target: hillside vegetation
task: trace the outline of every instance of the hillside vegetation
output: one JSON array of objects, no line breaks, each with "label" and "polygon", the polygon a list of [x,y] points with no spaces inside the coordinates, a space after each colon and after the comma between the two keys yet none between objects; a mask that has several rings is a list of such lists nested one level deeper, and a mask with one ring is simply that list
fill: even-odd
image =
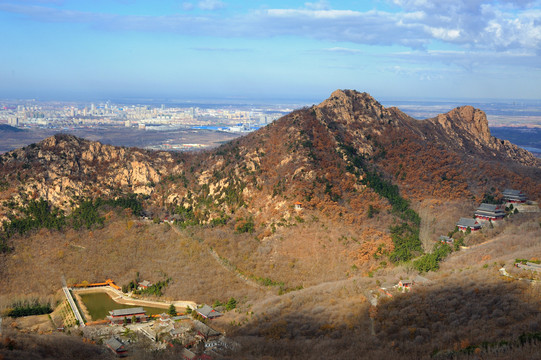
[{"label": "hillside vegetation", "polygon": [[[63,274],[69,283],[100,282],[109,278],[126,287],[136,276],[153,282],[168,281],[161,291],[161,298],[211,303],[237,299],[237,308],[213,322],[242,345],[242,350],[231,358],[357,358],[359,353],[371,359],[396,358],[536,358],[539,338],[539,285],[501,276],[500,267],[512,268],[515,259],[541,259],[541,219],[539,213],[510,215],[498,226],[488,226],[476,233],[464,234],[454,231],[457,219],[470,216],[483,199],[498,201],[504,188],[522,189],[533,200],[541,200],[541,164],[532,155],[510,143],[491,137],[484,112],[465,105],[432,119],[418,121],[393,108],[385,108],[366,93],[339,89],[321,104],[294,112],[257,131],[207,152],[175,154],[109,146],[66,135],[57,135],[36,144],[0,156],[0,214],[4,223],[0,235],[0,309],[7,309],[15,303],[39,299],[54,306]],[[423,276],[411,293],[395,293],[392,287],[401,279],[416,279],[420,270]],[[10,335],[17,345],[1,343],[0,354],[14,355],[6,347],[23,349],[29,338]],[[453,234],[457,245],[436,245],[439,235]],[[51,337],[51,346],[75,346],[70,339]],[[173,352],[159,354],[165,358],[179,355]]]}]

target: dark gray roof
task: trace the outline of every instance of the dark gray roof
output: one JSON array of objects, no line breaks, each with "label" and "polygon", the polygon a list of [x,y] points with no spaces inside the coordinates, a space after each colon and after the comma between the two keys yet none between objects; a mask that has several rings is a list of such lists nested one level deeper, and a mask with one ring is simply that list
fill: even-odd
[{"label": "dark gray roof", "polygon": [[475,212],[475,216],[493,216],[497,217],[501,216],[503,217],[505,216],[505,212],[502,210],[491,211],[483,210],[478,210]]},{"label": "dark gray roof", "polygon": [[454,240],[454,239],[448,236],[443,235],[442,234],[439,238],[440,241],[451,242],[455,241]]},{"label": "dark gray roof", "polygon": [[523,195],[521,190],[510,189],[506,189],[503,191],[503,195],[506,196],[506,195],[515,196]]},{"label": "dark gray roof", "polygon": [[204,304],[203,307],[196,309],[197,312],[202,315],[208,318],[212,318],[222,316],[222,314],[214,309],[208,305]]},{"label": "dark gray roof", "polygon": [[495,212],[498,211],[503,211],[501,205],[491,204],[486,203],[482,203],[478,208],[478,210],[485,211]]},{"label": "dark gray roof", "polygon": [[505,189],[503,192],[503,196],[508,199],[515,199],[526,200],[526,194],[524,194],[521,190],[509,189]]},{"label": "dark gray roof", "polygon": [[492,204],[482,203],[479,207],[475,212],[475,216],[478,217],[492,217],[496,218],[501,217],[505,217],[505,211],[502,205],[498,205]]},{"label": "dark gray roof", "polygon": [[105,344],[111,348],[112,350],[117,351],[122,350],[122,349],[124,345],[121,341],[114,337],[112,337],[106,341]]},{"label": "dark gray roof", "polygon": [[208,337],[218,336],[222,334],[220,332],[213,329],[204,323],[196,320],[193,323],[193,327],[196,331],[201,333],[202,334],[207,337]]},{"label": "dark gray roof", "polygon": [[476,224],[476,220],[472,218],[460,218],[459,223],[458,221],[457,226],[472,227],[480,227],[480,225],[478,224]]},{"label": "dark gray roof", "polygon": [[129,316],[134,315],[140,313],[145,313],[145,310],[141,307],[133,307],[135,308],[117,309],[110,311],[111,316]]}]

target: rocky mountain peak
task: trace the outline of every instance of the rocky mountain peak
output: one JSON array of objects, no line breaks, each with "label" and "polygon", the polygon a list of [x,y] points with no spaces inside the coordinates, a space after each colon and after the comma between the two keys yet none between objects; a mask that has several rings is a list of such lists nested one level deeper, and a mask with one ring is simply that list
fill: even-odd
[{"label": "rocky mountain peak", "polygon": [[369,94],[365,92],[359,92],[355,90],[351,90],[347,89],[343,90],[341,89],[337,89],[331,94],[329,98],[323,101],[319,106],[324,106],[330,103],[338,105],[348,106],[348,104],[352,104],[354,102],[359,102],[376,104],[380,106],[378,102]]},{"label": "rocky mountain peak", "polygon": [[323,113],[329,117],[348,123],[356,121],[366,121],[371,122],[385,118],[389,116],[390,112],[386,109],[368,93],[363,93],[353,90],[335,90],[328,99],[316,106],[316,112]]},{"label": "rocky mountain peak", "polygon": [[420,122],[425,122],[425,130],[429,138],[441,144],[458,152],[488,156],[489,158],[513,162],[528,166],[540,168],[540,161],[534,157],[531,153],[505,140],[501,140],[491,136],[486,113],[471,106],[462,106],[454,109],[446,113],[430,119]]},{"label": "rocky mountain peak", "polygon": [[445,114],[438,115],[433,121],[441,126],[445,129],[451,131],[460,131],[478,139],[487,144],[491,139],[490,131],[488,125],[488,121],[486,115],[483,111],[470,106],[462,106],[454,109]]},{"label": "rocky mountain peak", "polygon": [[46,148],[50,148],[58,146],[65,146],[66,144],[75,145],[80,145],[82,139],[76,137],[76,136],[68,134],[57,134],[45,139],[41,142],[40,143],[42,147]]}]

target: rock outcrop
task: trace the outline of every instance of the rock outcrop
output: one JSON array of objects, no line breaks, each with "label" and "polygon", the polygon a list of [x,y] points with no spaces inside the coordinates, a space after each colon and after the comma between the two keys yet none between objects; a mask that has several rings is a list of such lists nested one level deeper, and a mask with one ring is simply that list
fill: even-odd
[{"label": "rock outcrop", "polygon": [[125,192],[149,195],[153,192],[153,188],[163,175],[182,170],[171,153],[164,152],[156,153],[134,148],[122,148],[85,140],[74,136],[61,134],[53,136],[31,146],[4,154],[0,160],[5,174],[12,184],[18,184],[18,197],[42,198],[68,211],[74,198],[79,197],[112,197],[118,193]]},{"label": "rock outcrop", "polygon": [[351,90],[336,90],[331,96],[313,109],[316,115],[335,135],[349,140],[364,154],[373,154],[374,150],[373,143],[366,137],[379,136],[386,130],[392,128],[404,134],[415,134],[426,141],[433,142],[446,147],[450,150],[483,158],[504,161],[510,161],[526,166],[541,167],[541,162],[527,151],[505,140],[501,140],[491,136],[486,115],[483,111],[470,106],[462,106],[433,118],[425,120],[417,120],[410,117],[396,108],[385,108],[367,93],[361,93]]},{"label": "rock outcrop", "polygon": [[433,129],[427,133],[427,138],[431,138],[446,145],[448,147],[452,149],[477,156],[481,154],[489,158],[506,161],[513,161],[528,166],[540,167],[540,161],[529,152],[513,144],[506,140],[501,140],[491,136],[486,115],[483,111],[476,109],[471,106],[462,106],[454,109],[445,114],[441,114],[434,118],[424,121],[428,124],[433,125]]}]

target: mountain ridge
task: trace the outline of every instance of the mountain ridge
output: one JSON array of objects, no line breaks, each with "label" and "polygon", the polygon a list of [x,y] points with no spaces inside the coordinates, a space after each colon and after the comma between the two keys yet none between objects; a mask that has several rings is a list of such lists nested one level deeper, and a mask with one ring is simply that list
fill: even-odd
[{"label": "mountain ridge", "polygon": [[[482,111],[469,106],[459,107],[431,119],[415,120],[396,108],[385,108],[370,95],[352,90],[335,90],[328,99],[318,105],[295,111],[260,130],[210,151],[194,154],[177,154],[111,146],[76,138],[70,135],[57,135],[36,144],[4,154],[0,157],[3,169],[11,188],[17,183],[18,191],[35,198],[41,197],[68,210],[71,197],[117,196],[119,192],[130,192],[146,196],[154,207],[196,206],[195,193],[225,198],[225,191],[236,192],[237,205],[225,201],[226,212],[231,212],[239,204],[254,201],[252,214],[258,214],[256,208],[266,208],[268,212],[273,212],[268,201],[283,192],[292,201],[300,201],[308,205],[315,197],[327,204],[338,204],[346,193],[352,194],[365,188],[361,182],[365,171],[359,168],[361,157],[364,166],[369,166],[403,188],[405,168],[404,156],[417,157],[426,153],[425,148],[430,148],[432,153],[445,158],[449,172],[457,173],[455,185],[464,190],[463,196],[481,196],[483,191],[502,186],[478,186],[472,178],[477,177],[462,169],[464,162],[480,161],[490,169],[498,162],[514,169],[529,168],[525,173],[540,174],[541,162],[528,152],[508,142],[491,137],[486,116]],[[539,186],[527,176],[528,190],[535,199],[540,195]],[[508,187],[525,185],[519,181],[507,173],[501,180]],[[384,158],[388,153],[398,152],[393,160]],[[357,165],[353,164],[352,157],[357,157]],[[405,144],[415,149],[412,153]],[[445,174],[444,179],[454,179]],[[353,211],[362,211],[358,206]]]}]

